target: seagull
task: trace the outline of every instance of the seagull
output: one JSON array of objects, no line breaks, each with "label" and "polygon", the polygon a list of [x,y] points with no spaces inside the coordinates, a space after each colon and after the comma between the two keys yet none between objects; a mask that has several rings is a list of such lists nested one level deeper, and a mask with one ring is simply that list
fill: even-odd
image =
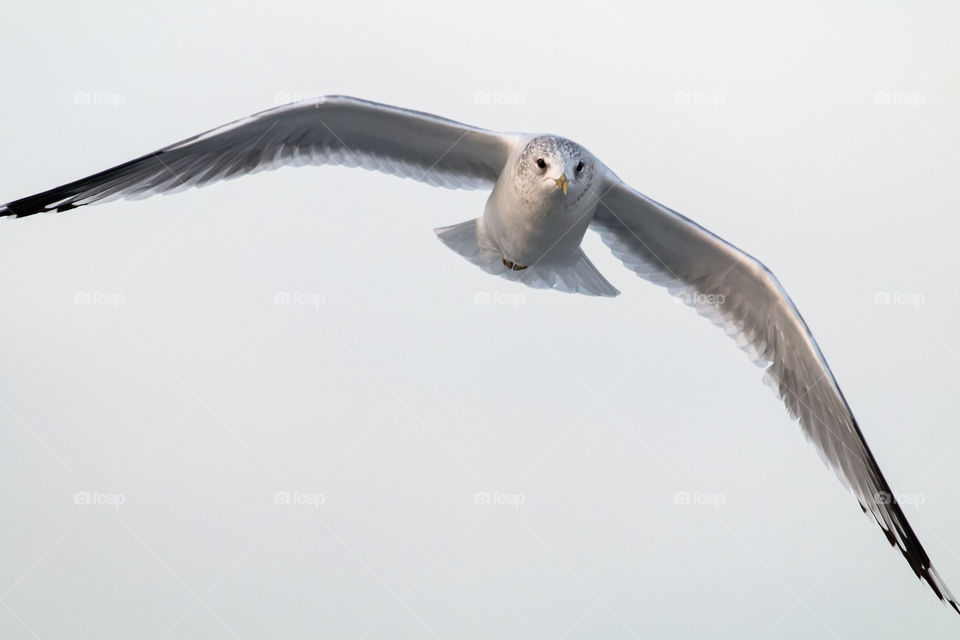
[{"label": "seagull", "polygon": [[939,599],[960,613],[960,605],[935,569],[883,475],[821,351],[801,315],[774,275],[759,261],[684,216],[629,187],[582,145],[556,135],[503,133],[470,126],[433,115],[345,96],[327,96],[276,107],[202,133],[94,175],[0,206],[0,217],[21,218],[44,212],[60,212],[119,198],[135,199],[171,193],[282,166],[339,165],[375,170],[441,187],[491,190],[481,216],[434,231],[445,245],[484,271],[528,286],[594,296],[619,295],[579,247],[588,228],[594,231],[626,267],[676,296],[724,329],[757,365],[764,367],[764,376],[823,459],[883,531],[891,545],[898,547],[916,576],[927,583]]}]

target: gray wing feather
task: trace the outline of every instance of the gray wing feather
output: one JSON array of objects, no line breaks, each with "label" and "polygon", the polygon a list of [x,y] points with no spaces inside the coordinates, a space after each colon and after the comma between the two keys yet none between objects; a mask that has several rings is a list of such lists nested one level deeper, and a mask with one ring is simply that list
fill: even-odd
[{"label": "gray wing feather", "polygon": [[203,133],[89,177],[0,206],[0,215],[21,217],[47,211],[63,211],[88,204],[120,198],[145,198],[157,193],[169,193],[282,166],[332,164],[376,170],[442,187],[466,189],[492,187],[511,154],[515,137],[474,127],[427,114],[342,96],[333,96],[308,100],[271,109]]},{"label": "gray wing feather", "polygon": [[926,581],[939,598],[960,612],[960,606],[932,565],[878,466],[845,399],[809,328],[775,277],[763,264],[690,220],[614,179],[601,201],[591,226],[624,264],[644,278],[662,286],[720,326],[742,347],[757,364],[765,367],[764,379],[778,394],[829,467],[856,496],[863,510],[871,514],[886,534],[891,544],[898,547],[918,577]]}]

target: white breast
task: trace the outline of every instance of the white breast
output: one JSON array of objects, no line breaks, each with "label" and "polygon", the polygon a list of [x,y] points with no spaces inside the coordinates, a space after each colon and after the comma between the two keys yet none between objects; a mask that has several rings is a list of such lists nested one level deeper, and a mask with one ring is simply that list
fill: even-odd
[{"label": "white breast", "polygon": [[487,201],[479,227],[486,240],[496,246],[505,258],[523,266],[568,257],[578,249],[599,200],[590,188],[576,196],[572,193],[564,196],[558,189],[552,198],[533,199],[519,193],[508,171],[503,171]]}]

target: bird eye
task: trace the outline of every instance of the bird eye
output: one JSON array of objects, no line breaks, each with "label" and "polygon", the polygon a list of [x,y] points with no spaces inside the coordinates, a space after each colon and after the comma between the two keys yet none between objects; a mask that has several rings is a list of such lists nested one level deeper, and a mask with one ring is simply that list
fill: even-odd
[{"label": "bird eye", "polygon": [[582,171],[584,169],[584,165],[583,161],[580,161],[576,167],[575,169],[578,173]]},{"label": "bird eye", "polygon": [[548,166],[543,158],[538,158],[536,161],[537,166],[541,169],[544,169]]}]

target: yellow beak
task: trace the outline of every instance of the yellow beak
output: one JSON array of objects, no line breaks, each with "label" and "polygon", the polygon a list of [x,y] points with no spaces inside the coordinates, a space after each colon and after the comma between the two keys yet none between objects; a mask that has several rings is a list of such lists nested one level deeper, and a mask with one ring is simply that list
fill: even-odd
[{"label": "yellow beak", "polygon": [[560,177],[555,180],[557,187],[562,189],[564,195],[566,195],[568,186],[568,181],[564,172]]}]

